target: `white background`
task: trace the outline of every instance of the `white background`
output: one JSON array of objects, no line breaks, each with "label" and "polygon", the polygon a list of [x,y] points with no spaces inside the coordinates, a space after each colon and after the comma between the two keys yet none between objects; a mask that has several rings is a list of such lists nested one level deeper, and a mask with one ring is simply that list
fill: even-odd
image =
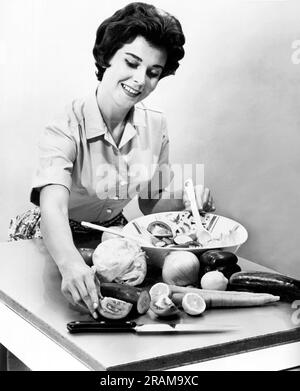
[{"label": "white background", "polygon": [[[300,199],[300,132],[300,65],[292,62],[293,42],[300,39],[300,3],[289,1],[198,1],[153,0],[152,3],[174,14],[181,21],[186,38],[186,54],[176,75],[162,80],[147,104],[162,109],[167,114],[171,144],[171,159],[173,163],[205,164],[205,183],[212,190],[217,206],[217,213],[230,217],[242,223],[249,232],[249,240],[240,250],[239,255],[300,279],[299,239]],[[1,132],[0,155],[0,240],[5,240],[10,217],[22,212],[31,206],[29,202],[30,183],[36,160],[36,143],[41,130],[71,99],[87,95],[97,85],[92,51],[97,27],[103,20],[129,1],[118,0],[0,0],[0,126]],[[140,214],[133,202],[127,209],[128,217],[134,217]]]}]

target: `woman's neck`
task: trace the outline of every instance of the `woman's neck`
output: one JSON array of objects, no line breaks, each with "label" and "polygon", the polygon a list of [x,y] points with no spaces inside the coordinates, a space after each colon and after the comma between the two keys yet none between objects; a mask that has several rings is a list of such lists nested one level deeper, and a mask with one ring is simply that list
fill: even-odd
[{"label": "woman's neck", "polygon": [[113,134],[114,130],[118,131],[122,125],[125,120],[128,113],[128,109],[121,108],[117,106],[111,100],[109,96],[104,96],[105,94],[100,85],[97,92],[97,100],[98,106],[104,121],[109,131]]}]

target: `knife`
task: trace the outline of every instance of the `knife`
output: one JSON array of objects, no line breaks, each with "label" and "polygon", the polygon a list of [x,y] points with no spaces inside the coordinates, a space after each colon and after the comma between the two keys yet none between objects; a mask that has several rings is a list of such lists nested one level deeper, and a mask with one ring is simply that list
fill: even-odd
[{"label": "knife", "polygon": [[72,321],[67,324],[67,328],[70,333],[91,333],[95,332],[99,333],[112,332],[134,332],[140,334],[146,334],[175,333],[210,333],[230,331],[234,331],[237,327],[234,325],[213,325],[205,324],[207,325],[191,324],[161,323],[141,324],[131,321],[114,322],[100,321]]}]

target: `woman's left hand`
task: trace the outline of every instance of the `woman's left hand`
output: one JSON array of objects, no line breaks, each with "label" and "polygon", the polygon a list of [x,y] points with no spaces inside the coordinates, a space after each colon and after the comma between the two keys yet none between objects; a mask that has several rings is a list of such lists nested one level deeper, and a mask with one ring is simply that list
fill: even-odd
[{"label": "woman's left hand", "polygon": [[[202,185],[195,185],[194,188],[195,196],[198,208],[201,211],[209,212],[213,212],[216,210],[212,195],[211,194],[210,189],[207,188]],[[184,189],[183,200],[184,206],[186,210],[191,210],[190,203],[187,196],[186,192]]]}]

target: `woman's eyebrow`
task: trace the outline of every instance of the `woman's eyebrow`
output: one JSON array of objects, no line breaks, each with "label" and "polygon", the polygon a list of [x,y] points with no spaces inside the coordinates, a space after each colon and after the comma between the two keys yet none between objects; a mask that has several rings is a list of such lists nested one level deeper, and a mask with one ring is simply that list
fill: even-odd
[{"label": "woman's eyebrow", "polygon": [[128,52],[125,52],[125,54],[129,55],[135,58],[137,61],[142,62],[142,59],[136,55],[132,53]]},{"label": "woman's eyebrow", "polygon": [[[136,55],[132,53],[128,52],[125,52],[126,55],[130,55],[131,56],[135,59],[140,62],[142,62],[142,59]],[[159,65],[160,64],[157,64],[153,65],[153,67],[157,67],[163,69],[163,66]]]}]

